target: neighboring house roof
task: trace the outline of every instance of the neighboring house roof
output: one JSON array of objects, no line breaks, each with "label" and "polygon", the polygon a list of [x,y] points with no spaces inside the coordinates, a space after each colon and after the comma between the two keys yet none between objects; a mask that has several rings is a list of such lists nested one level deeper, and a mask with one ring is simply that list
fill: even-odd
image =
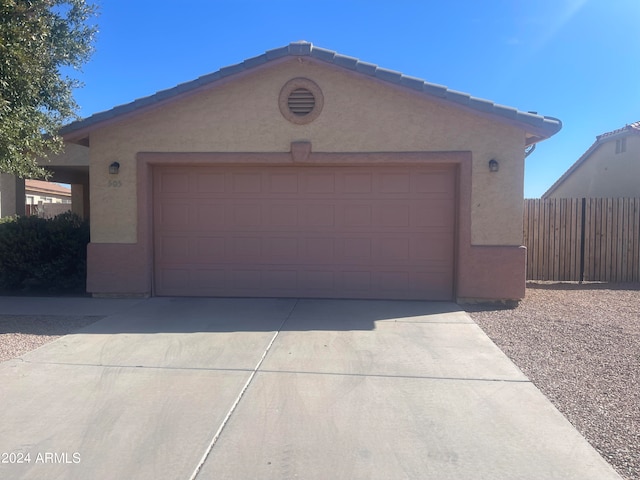
[{"label": "neighboring house roof", "polygon": [[618,134],[631,133],[640,133],[640,121],[629,124],[623,127],[610,132],[607,132],[596,137],[597,140],[605,139],[608,140],[613,136],[617,136]]},{"label": "neighboring house roof", "polygon": [[582,156],[546,191],[542,194],[541,198],[545,198],[552,193],[583,163],[587,160],[598,147],[602,144],[620,137],[632,134],[640,135],[640,121],[623,126],[624,127],[608,132],[596,136],[596,140]]},{"label": "neighboring house roof", "polygon": [[521,125],[527,132],[527,146],[549,137],[558,132],[562,126],[561,121],[555,118],[522,111],[478,98],[409,76],[364,62],[352,57],[341,55],[333,51],[315,47],[310,42],[293,42],[287,46],[268,51],[262,55],[245,60],[241,63],[226,67],[197,79],[114,108],[107,111],[98,113],[87,118],[67,125],[60,130],[67,141],[83,144],[87,144],[87,136],[90,131],[101,124],[153,108],[184,95],[193,93],[227,77],[249,71],[273,61],[284,58],[305,56],[371,77],[421,93],[429,97],[439,99],[456,106]]},{"label": "neighboring house roof", "polygon": [[64,187],[56,183],[36,180],[31,180],[27,179],[25,182],[25,191],[27,194],[48,195],[53,195],[71,197],[71,192],[70,188]]}]

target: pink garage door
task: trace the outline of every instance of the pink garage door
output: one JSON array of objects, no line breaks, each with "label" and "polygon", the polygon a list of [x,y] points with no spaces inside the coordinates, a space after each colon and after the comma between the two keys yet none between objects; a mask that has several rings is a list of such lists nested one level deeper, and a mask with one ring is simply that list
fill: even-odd
[{"label": "pink garage door", "polygon": [[278,166],[241,167],[181,167],[156,167],[154,174],[154,218],[155,294],[178,296],[238,296],[413,299],[451,300],[453,296],[455,191],[455,170],[451,168],[392,166],[328,166],[300,167]]}]

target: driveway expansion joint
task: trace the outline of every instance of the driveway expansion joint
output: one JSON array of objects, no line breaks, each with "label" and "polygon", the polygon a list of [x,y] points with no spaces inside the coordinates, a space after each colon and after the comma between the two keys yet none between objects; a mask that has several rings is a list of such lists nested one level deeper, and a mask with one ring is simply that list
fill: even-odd
[{"label": "driveway expansion joint", "polygon": [[389,378],[426,380],[461,381],[488,382],[523,383],[531,384],[533,382],[528,379],[488,378],[466,377],[449,377],[439,376],[415,375],[364,373],[327,372],[308,371],[278,370],[259,370],[258,373],[290,374],[313,375],[341,376],[354,377]]},{"label": "driveway expansion joint", "polygon": [[268,344],[261,357],[236,399],[227,413],[200,460],[189,480],[196,480],[203,466],[224,429],[252,382],[259,369],[274,343],[278,335],[286,323],[291,317],[299,301],[297,298],[288,314],[284,319],[273,336],[269,344]]},{"label": "driveway expansion joint", "polygon": [[107,364],[80,363],[66,362],[48,362],[34,361],[23,359],[18,359],[25,363],[36,365],[51,365],[70,366],[87,367],[129,369],[167,370],[198,371],[202,371],[223,372],[227,371],[232,372],[251,372],[254,370],[250,368],[228,368],[196,367],[170,366],[140,365],[129,365]]}]

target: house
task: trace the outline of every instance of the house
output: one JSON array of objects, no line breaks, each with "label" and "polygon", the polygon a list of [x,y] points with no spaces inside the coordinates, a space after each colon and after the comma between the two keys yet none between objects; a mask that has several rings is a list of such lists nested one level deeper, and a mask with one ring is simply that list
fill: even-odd
[{"label": "house", "polygon": [[525,292],[525,253],[522,236],[524,149],[555,134],[562,127],[559,120],[503,106],[299,41],[156,94],[70,124],[61,131],[71,153],[49,161],[48,167],[64,174],[74,173],[85,197],[90,184],[91,242],[88,247],[87,290],[95,295],[139,295],[425,299],[429,300],[520,299]]},{"label": "house", "polygon": [[640,197],[640,122],[635,122],[616,130],[598,135],[591,147],[543,194],[541,198],[582,198],[586,197],[601,198],[625,198]]},{"label": "house", "polygon": [[71,192],[70,188],[53,182],[42,181],[38,180],[25,180],[25,186],[26,204],[31,205],[37,205],[41,203],[71,204]]},{"label": "house", "polygon": [[25,190],[26,214],[38,215],[49,218],[64,212],[71,210],[71,189],[57,183],[37,180],[25,180]]}]

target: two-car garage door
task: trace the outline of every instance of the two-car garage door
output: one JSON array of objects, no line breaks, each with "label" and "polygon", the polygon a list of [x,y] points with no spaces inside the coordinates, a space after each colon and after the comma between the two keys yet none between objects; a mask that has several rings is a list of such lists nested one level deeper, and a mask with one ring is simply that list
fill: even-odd
[{"label": "two-car garage door", "polygon": [[155,295],[204,296],[367,298],[449,300],[453,298],[455,219],[455,170],[449,167],[397,166],[214,166],[155,167],[154,178],[154,289]]}]

